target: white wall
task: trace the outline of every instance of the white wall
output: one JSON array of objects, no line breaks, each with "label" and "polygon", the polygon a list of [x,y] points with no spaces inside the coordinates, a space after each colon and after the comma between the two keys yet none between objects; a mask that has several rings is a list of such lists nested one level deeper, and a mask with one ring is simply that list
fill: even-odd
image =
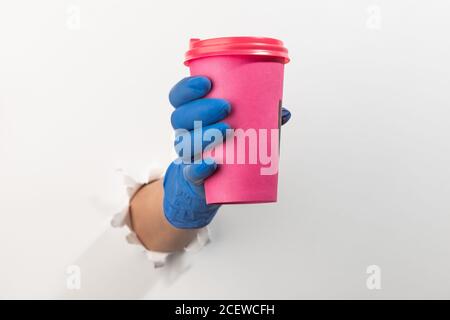
[{"label": "white wall", "polygon": [[[450,298],[450,197],[450,125],[449,1],[429,1],[318,1],[147,1],[78,0],[4,1],[0,7],[0,298],[13,297],[200,298]],[[285,102],[294,115],[283,131],[279,202],[275,204],[224,207],[211,227],[213,243],[196,255],[176,258],[167,269],[154,271],[139,252],[123,242],[124,231],[110,230],[107,219],[123,198],[119,175],[114,172],[117,167],[134,168],[156,161],[166,164],[172,157],[172,134],[168,119],[171,111],[166,97],[171,86],[188,72],[181,62],[190,37],[202,38],[231,35],[256,35],[277,37],[285,41],[293,61],[286,66]],[[66,268],[73,263],[82,267],[82,287],[78,292],[65,289]],[[366,267],[377,264],[382,270],[382,290],[366,289]]]}]

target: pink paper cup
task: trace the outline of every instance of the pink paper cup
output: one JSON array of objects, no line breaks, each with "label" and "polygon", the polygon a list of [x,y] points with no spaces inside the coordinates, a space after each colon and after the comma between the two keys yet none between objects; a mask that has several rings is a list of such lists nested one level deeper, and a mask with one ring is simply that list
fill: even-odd
[{"label": "pink paper cup", "polygon": [[191,39],[190,49],[186,54],[185,64],[189,66],[191,75],[202,75],[211,79],[213,86],[207,97],[223,98],[229,101],[232,107],[231,113],[225,120],[233,129],[225,142],[204,153],[203,157],[213,157],[219,165],[217,171],[205,181],[206,200],[208,204],[258,203],[277,202],[279,146],[279,139],[281,119],[281,106],[283,86],[284,64],[289,62],[288,53],[282,42],[271,38],[247,37],[227,37],[204,40]]}]

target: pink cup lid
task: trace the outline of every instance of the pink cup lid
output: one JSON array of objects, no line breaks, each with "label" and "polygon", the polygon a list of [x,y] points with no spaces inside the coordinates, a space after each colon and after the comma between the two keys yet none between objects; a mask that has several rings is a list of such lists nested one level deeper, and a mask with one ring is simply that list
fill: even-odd
[{"label": "pink cup lid", "polygon": [[282,41],[273,38],[259,37],[222,37],[203,40],[197,39],[190,39],[190,49],[186,52],[184,64],[189,65],[190,61],[194,59],[213,56],[226,55],[255,55],[272,57],[276,58],[285,64],[289,62],[288,51],[284,46]]}]

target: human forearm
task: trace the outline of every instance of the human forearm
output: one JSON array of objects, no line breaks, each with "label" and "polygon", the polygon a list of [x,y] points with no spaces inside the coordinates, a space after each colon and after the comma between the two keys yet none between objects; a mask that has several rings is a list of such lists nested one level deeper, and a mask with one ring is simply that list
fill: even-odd
[{"label": "human forearm", "polygon": [[163,207],[163,202],[164,192],[162,180],[157,180],[141,188],[136,194],[131,201],[130,206],[131,219],[132,227],[140,240],[147,249],[160,252],[171,252],[183,250],[196,236],[198,229],[181,229],[173,227],[167,220],[164,214]]}]

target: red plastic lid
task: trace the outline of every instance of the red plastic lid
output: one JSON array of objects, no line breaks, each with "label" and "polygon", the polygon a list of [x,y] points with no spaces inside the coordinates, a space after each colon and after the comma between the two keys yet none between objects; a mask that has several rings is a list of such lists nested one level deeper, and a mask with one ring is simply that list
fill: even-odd
[{"label": "red plastic lid", "polygon": [[288,56],[288,51],[284,46],[282,41],[276,39],[263,37],[222,37],[220,38],[216,38],[203,40],[197,39],[190,39],[190,49],[186,52],[184,64],[189,66],[189,62],[194,59],[213,56],[226,55],[253,55],[268,56],[278,58],[283,63],[287,64],[290,60]]}]

